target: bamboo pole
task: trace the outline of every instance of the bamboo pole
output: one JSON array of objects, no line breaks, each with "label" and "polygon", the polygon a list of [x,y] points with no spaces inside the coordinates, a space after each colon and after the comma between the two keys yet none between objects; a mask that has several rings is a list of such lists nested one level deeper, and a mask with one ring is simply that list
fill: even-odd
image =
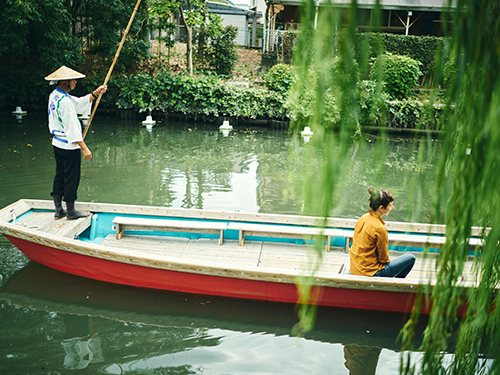
[{"label": "bamboo pole", "polygon": [[[140,4],[141,0],[138,0],[136,4],[133,12],[127,26],[114,58],[106,77],[103,85],[107,84],[110,78],[112,72],[116,63],[121,50],[134,18]],[[95,114],[97,108],[102,96],[101,92],[96,100],[96,101],[92,111],[91,115],[82,136],[84,140],[87,133]]]}]

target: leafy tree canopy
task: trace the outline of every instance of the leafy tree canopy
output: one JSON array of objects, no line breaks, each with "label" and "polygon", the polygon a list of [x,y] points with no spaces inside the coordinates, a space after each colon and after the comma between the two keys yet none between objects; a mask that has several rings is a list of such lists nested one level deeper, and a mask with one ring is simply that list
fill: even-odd
[{"label": "leafy tree canopy", "polygon": [[[56,0],[5,0],[0,3],[0,14],[2,14],[2,23],[0,35],[0,65],[4,67],[0,73],[0,101],[8,98],[20,104],[29,103],[34,96],[45,95],[46,87],[43,77],[63,64],[81,71],[88,75],[99,74],[108,69],[124,30],[136,4],[136,0],[76,0],[72,1]],[[131,67],[148,54],[148,46],[144,25],[147,15],[143,4],[135,18],[115,70],[122,71]]]}]

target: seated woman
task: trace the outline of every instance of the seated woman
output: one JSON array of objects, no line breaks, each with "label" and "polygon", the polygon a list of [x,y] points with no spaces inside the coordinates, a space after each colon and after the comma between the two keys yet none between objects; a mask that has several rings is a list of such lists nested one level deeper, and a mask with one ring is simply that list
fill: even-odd
[{"label": "seated woman", "polygon": [[393,208],[394,196],[387,190],[381,190],[375,193],[372,187],[368,187],[368,192],[370,196],[369,201],[370,211],[362,216],[356,223],[353,239],[353,244],[350,250],[350,273],[354,275],[375,276],[405,278],[413,267],[415,262],[415,256],[411,254],[405,254],[390,261],[388,250],[388,234],[385,223],[382,219],[383,215],[388,215]]}]

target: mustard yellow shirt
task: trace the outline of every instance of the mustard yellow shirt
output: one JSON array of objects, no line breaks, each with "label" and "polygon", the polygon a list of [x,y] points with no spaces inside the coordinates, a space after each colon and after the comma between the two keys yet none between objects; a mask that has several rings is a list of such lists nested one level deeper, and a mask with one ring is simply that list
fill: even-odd
[{"label": "mustard yellow shirt", "polygon": [[385,223],[379,215],[373,211],[371,211],[360,218],[356,223],[353,238],[353,244],[350,250],[350,274],[357,275],[372,276],[377,272],[385,267],[390,260],[388,250],[388,234]]}]

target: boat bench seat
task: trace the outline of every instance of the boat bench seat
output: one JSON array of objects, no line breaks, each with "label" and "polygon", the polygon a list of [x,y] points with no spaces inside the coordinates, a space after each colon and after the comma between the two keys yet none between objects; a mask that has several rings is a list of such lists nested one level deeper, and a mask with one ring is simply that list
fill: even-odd
[{"label": "boat bench seat", "polygon": [[[413,234],[393,233],[389,233],[388,238],[390,245],[403,246],[407,246],[422,247],[427,246],[430,248],[442,248],[446,241],[446,237],[442,236],[437,236],[421,235]],[[469,244],[471,248],[475,248],[477,246],[482,246],[484,240],[477,238],[469,238]]]},{"label": "boat bench seat", "polygon": [[179,232],[195,233],[218,234],[219,236],[219,245],[223,245],[224,234],[224,230],[227,229],[228,224],[224,222],[196,221],[188,220],[173,220],[151,219],[128,217],[118,217],[120,216],[114,218],[112,222],[116,225],[116,239],[119,240],[124,234],[124,230],[156,231]]},{"label": "boat bench seat", "polygon": [[[446,240],[445,236],[434,236],[418,234],[411,234],[388,232],[388,239],[389,245],[396,246],[418,247],[421,248],[426,246],[429,248],[442,248]],[[343,235],[346,239],[346,243],[345,248],[347,254],[354,235],[354,230],[348,229],[343,229]],[[484,240],[477,238],[470,238],[469,243],[472,250],[477,246],[482,246]]]},{"label": "boat bench seat", "polygon": [[322,234],[326,237],[326,243],[325,250],[330,251],[330,243],[331,237],[346,237],[346,245],[348,246],[348,238],[346,235],[353,231],[346,231],[342,229],[335,229],[327,228],[323,229],[314,227],[277,225],[230,222],[227,229],[239,231],[239,245],[244,246],[245,236],[260,236],[303,239],[308,238],[312,239]]}]

